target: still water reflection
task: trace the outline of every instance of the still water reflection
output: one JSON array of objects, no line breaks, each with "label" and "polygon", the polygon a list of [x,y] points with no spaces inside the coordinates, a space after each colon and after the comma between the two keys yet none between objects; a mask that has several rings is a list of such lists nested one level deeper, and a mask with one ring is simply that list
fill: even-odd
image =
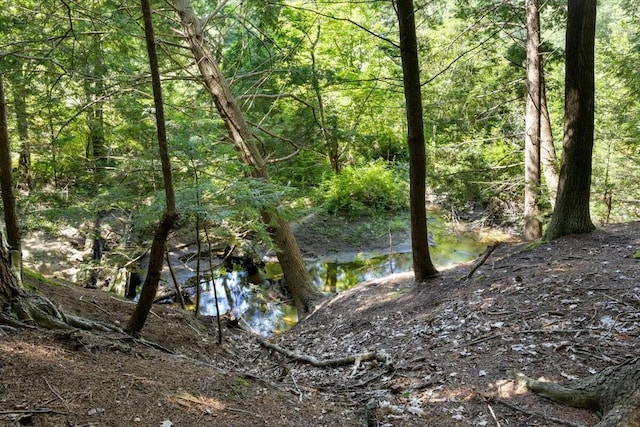
[{"label": "still water reflection", "polygon": [[[200,311],[202,315],[215,316],[219,310],[220,314],[230,313],[233,317],[239,319],[244,326],[249,326],[261,335],[269,335],[287,330],[297,322],[296,310],[292,305],[278,302],[278,282],[281,278],[282,274],[278,264],[268,264],[266,269],[269,280],[262,285],[249,285],[244,271],[221,272],[219,277],[202,285]],[[348,289],[363,281],[384,277],[396,273],[410,271],[412,267],[410,245],[404,244],[404,252],[397,252],[389,254],[358,254],[345,261],[343,255],[334,258],[310,262],[308,266],[314,284],[326,292],[340,292]],[[474,259],[492,242],[478,239],[476,233],[451,234],[443,220],[430,224],[432,243],[430,250],[433,263],[440,269]],[[216,308],[215,293],[218,297],[218,303]]]}]

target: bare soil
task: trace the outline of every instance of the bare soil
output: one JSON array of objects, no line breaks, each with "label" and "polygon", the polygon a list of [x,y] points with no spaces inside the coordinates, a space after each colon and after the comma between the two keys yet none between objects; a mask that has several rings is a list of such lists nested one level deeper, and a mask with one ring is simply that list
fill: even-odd
[{"label": "bare soil", "polygon": [[[512,378],[515,371],[560,382],[592,374],[637,354],[640,336],[640,222],[605,226],[588,235],[572,236],[537,245],[507,243],[500,245],[468,279],[473,262],[445,271],[423,284],[416,285],[408,273],[368,282],[327,299],[315,313],[285,334],[268,338],[271,343],[323,361],[372,352],[388,355],[387,359],[357,361],[337,366],[315,367],[262,346],[253,334],[225,323],[222,346],[218,345],[216,324],[171,306],[155,306],[142,335],[146,341],[135,341],[119,333],[1,328],[0,333],[0,426],[249,426],[559,426],[565,420],[581,425],[595,425],[597,414],[559,406],[530,393]],[[103,291],[84,289],[70,283],[53,284],[33,281],[28,284],[66,310],[93,319],[124,325],[132,311],[132,303]]]}]

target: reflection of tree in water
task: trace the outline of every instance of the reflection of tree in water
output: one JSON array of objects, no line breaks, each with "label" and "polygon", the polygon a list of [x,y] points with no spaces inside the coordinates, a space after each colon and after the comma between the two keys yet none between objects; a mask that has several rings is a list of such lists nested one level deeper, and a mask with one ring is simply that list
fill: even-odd
[{"label": "reflection of tree in water", "polygon": [[[286,330],[296,322],[295,308],[282,302],[274,301],[274,296],[279,299],[277,287],[282,285],[276,280],[271,280],[268,286],[265,281],[261,286],[250,285],[247,271],[243,269],[244,264],[238,264],[237,268],[227,269],[226,274],[221,271],[221,276],[205,284],[206,289],[203,293],[200,307],[202,315],[215,316],[216,310],[213,285],[217,291],[220,315],[231,313],[234,318],[242,319],[241,323],[264,335]],[[410,271],[412,267],[411,253],[394,253],[366,258],[362,256],[350,262],[320,261],[309,264],[309,269],[314,285],[326,292],[334,293],[347,290],[364,281],[376,279],[396,273]],[[434,238],[438,243],[432,250],[434,261],[439,267],[474,259],[487,246],[487,242],[478,241],[475,236],[452,234],[440,236],[437,229],[434,233]],[[266,275],[272,278],[281,277],[281,271],[275,263],[264,266]]]},{"label": "reflection of tree in water", "polygon": [[326,262],[316,262],[310,266],[310,271],[315,285],[327,292],[334,293],[350,289],[358,283],[369,280],[384,277],[397,272],[409,271],[412,267],[411,254],[403,253],[397,253],[390,255],[384,255],[373,257],[366,259],[357,259],[353,261],[341,263],[336,261]]}]

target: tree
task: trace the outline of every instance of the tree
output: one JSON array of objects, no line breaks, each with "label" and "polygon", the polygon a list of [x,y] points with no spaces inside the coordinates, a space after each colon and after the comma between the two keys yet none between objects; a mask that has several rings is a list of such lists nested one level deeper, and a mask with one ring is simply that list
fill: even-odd
[{"label": "tree", "polygon": [[596,11],[596,0],[570,0],[568,5],[567,28],[566,32],[565,107],[563,153],[559,179],[557,201],[550,223],[545,234],[545,239],[554,239],[567,234],[588,233],[595,228],[591,220],[589,207],[594,133],[594,100],[595,96],[594,55]]},{"label": "tree", "polygon": [[527,81],[525,127],[525,164],[524,229],[524,239],[533,240],[540,238],[542,234],[542,225],[540,219],[539,193],[540,183],[540,142],[541,120],[541,79],[540,30],[539,5],[537,0],[526,0],[527,54]]},{"label": "tree", "polygon": [[545,77],[544,76],[544,62],[541,62],[540,71],[541,84],[540,113],[540,159],[549,197],[551,208],[554,209],[557,194],[558,180],[558,171],[557,158],[555,149],[550,117],[547,102]]},{"label": "tree", "polygon": [[415,28],[415,14],[413,6],[413,0],[396,0],[395,4],[399,24],[400,44],[406,105],[407,127],[407,141],[409,153],[411,237],[412,245],[414,275],[416,282],[422,282],[431,276],[436,275],[437,271],[431,261],[428,245],[426,215],[426,159],[420,75],[418,57],[417,40]]},{"label": "tree", "polygon": [[20,154],[18,170],[22,172],[22,177],[30,191],[34,190],[34,180],[33,173],[31,169],[31,152],[29,134],[29,128],[27,108],[27,101],[28,91],[25,82],[24,70],[22,68],[16,72],[17,76],[12,80],[13,86],[13,98],[18,136],[20,143]]},{"label": "tree", "polygon": [[7,228],[7,240],[9,244],[9,252],[5,251],[4,240],[0,233],[0,323],[18,326],[23,326],[27,323],[32,323],[45,328],[59,328],[63,329],[74,328],[111,330],[116,329],[115,327],[85,320],[63,312],[56,307],[46,298],[36,295],[31,295],[26,292],[20,279],[21,270],[20,249],[20,235],[15,212],[15,202],[12,190],[13,186],[9,148],[9,141],[2,74],[0,75],[0,181]]},{"label": "tree", "polygon": [[634,427],[640,425],[640,358],[636,357],[614,366],[607,368],[592,376],[570,382],[569,384],[563,385],[542,381],[537,381],[520,374],[520,379],[524,380],[530,390],[554,401],[574,407],[589,409],[602,413],[602,420],[594,427]]},{"label": "tree", "polygon": [[139,334],[143,327],[156,295],[164,259],[164,255],[167,236],[178,216],[174,191],[171,167],[169,156],[160,76],[156,51],[150,0],[141,0],[144,23],[145,37],[149,59],[153,90],[159,151],[161,160],[166,202],[166,210],[156,229],[150,252],[148,269],[139,300],[126,328],[127,332],[135,336]]},{"label": "tree", "polygon": [[[232,93],[230,88],[207,44],[207,39],[203,31],[202,24],[193,10],[189,0],[173,0],[173,6],[179,18],[182,29],[182,34],[190,49],[201,74],[204,84],[211,96],[218,112],[224,121],[230,139],[238,151],[241,161],[249,168],[251,176],[268,182],[270,178],[265,161],[257,146],[254,136]],[[294,235],[288,223],[273,206],[266,206],[262,209],[261,217],[276,247],[276,253],[295,304],[300,319],[309,314],[314,306],[324,294],[313,285]]]},{"label": "tree", "polygon": [[0,72],[0,189],[2,193],[2,198],[7,238],[9,249],[10,265],[14,272],[17,280],[20,284],[22,273],[21,243],[20,230],[17,217],[15,197],[13,188],[12,167],[10,148],[10,142],[8,133],[7,116],[4,89],[3,75]]}]

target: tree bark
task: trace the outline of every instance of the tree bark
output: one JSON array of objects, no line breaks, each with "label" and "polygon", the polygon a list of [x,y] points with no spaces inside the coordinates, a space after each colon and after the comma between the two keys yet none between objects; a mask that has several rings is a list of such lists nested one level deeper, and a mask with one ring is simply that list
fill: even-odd
[{"label": "tree bark", "polygon": [[[228,85],[207,45],[207,41],[199,21],[192,8],[189,0],[173,0],[173,6],[177,13],[182,27],[184,37],[189,46],[203,78],[203,83],[211,95],[218,112],[224,121],[231,140],[239,153],[241,161],[250,168],[253,176],[266,180],[270,179],[264,159],[259,151],[252,133]],[[262,218],[276,246],[276,253],[288,285],[293,296],[300,320],[306,316],[317,302],[325,295],[313,285],[294,235],[288,223],[273,209],[265,209],[262,213]]]},{"label": "tree bark", "polygon": [[[15,299],[26,296],[25,292],[11,270],[11,261],[2,244],[0,244],[0,303],[4,300],[4,302],[11,304]],[[0,305],[0,313],[5,311],[1,304]]]},{"label": "tree bark", "polygon": [[148,269],[146,277],[143,283],[139,300],[125,330],[130,334],[134,336],[138,336],[143,328],[154,301],[159,285],[164,258],[165,247],[167,237],[177,218],[177,213],[165,213],[156,230],[150,252]]},{"label": "tree bark", "polygon": [[7,114],[4,90],[3,74],[0,74],[0,188],[2,195],[2,199],[4,210],[4,215],[7,237],[7,241],[9,248],[10,265],[14,272],[19,283],[21,283],[22,271],[20,227],[18,223],[12,173],[12,167],[8,129]]},{"label": "tree bark", "polygon": [[524,232],[524,240],[536,240],[542,236],[542,225],[540,219],[539,195],[540,183],[540,156],[541,104],[541,79],[540,32],[539,7],[538,0],[526,0],[527,55],[527,82],[525,128],[525,161]]},{"label": "tree bark", "polygon": [[540,104],[541,108],[540,129],[540,156],[541,164],[551,206],[552,211],[555,207],[559,177],[558,162],[555,149],[553,136],[547,102],[546,93],[546,86],[544,74],[544,62],[541,62],[540,74],[541,80],[541,95]]},{"label": "tree bark", "polygon": [[563,385],[535,380],[519,375],[525,381],[529,390],[555,401],[573,407],[589,409],[602,413],[603,417],[596,427],[635,427],[640,425],[640,358],[637,357],[626,361],[622,364],[607,368],[595,375]]},{"label": "tree bark", "polygon": [[408,132],[407,139],[409,155],[410,189],[410,206],[411,232],[414,278],[419,283],[438,273],[432,262],[429,253],[425,195],[426,191],[426,158],[421,88],[414,9],[412,0],[396,0],[396,9],[399,25],[400,46],[403,72],[403,78]]},{"label": "tree bark", "polygon": [[27,187],[31,192],[34,188],[33,173],[31,169],[31,153],[29,135],[29,127],[26,100],[27,96],[27,91],[24,84],[24,77],[21,70],[17,78],[13,79],[13,97],[16,120],[16,124],[20,146],[19,170],[21,170]]},{"label": "tree bark", "polygon": [[166,242],[169,233],[178,217],[172,178],[171,166],[169,158],[160,76],[156,51],[151,8],[149,0],[142,0],[141,4],[143,13],[145,34],[152,80],[159,150],[162,165],[163,179],[165,190],[166,210],[156,230],[152,244],[147,274],[142,286],[140,298],[128,323],[126,331],[133,336],[138,336],[143,328],[157,292],[162,269]]},{"label": "tree bark", "polygon": [[545,234],[545,239],[553,239],[564,235],[587,233],[595,229],[590,217],[589,209],[594,127],[594,102],[595,94],[594,53],[596,10],[596,0],[569,0],[568,5],[567,32],[566,37],[565,104],[563,153],[559,179],[557,201],[550,223]]}]

